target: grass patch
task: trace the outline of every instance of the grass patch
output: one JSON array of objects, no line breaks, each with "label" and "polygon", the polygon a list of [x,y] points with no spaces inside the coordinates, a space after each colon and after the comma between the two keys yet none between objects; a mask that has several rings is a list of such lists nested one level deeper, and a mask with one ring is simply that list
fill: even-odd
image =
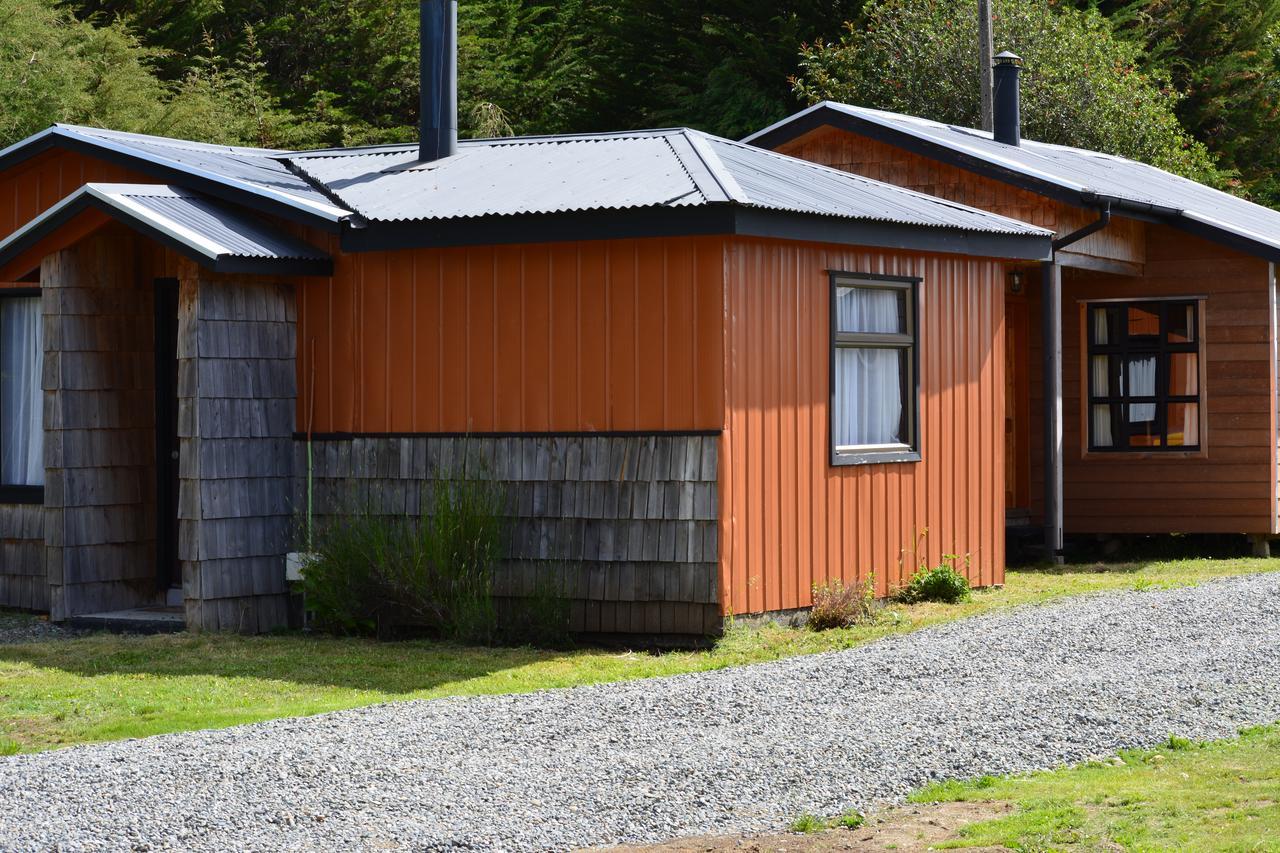
[{"label": "grass patch", "polygon": [[1238,739],[1200,745],[1175,736],[1157,750],[1121,752],[1121,763],[1096,762],[1085,766],[1018,777],[934,784],[913,794],[912,802],[994,801],[1012,803],[1015,811],[1004,817],[963,826],[957,839],[937,847],[1005,847],[1016,850],[1275,850],[1280,827],[1280,725],[1243,731]]},{"label": "grass patch", "polygon": [[40,750],[73,744],[230,725],[337,710],[388,701],[449,696],[512,693],[709,670],[843,648],[977,614],[1089,592],[1133,589],[1140,579],[1154,589],[1185,585],[1221,576],[1280,570],[1280,560],[1235,559],[1178,561],[1098,567],[1084,566],[1010,573],[1004,589],[975,591],[969,601],[954,605],[930,603],[892,606],[872,622],[823,632],[768,626],[759,629],[733,625],[713,650],[656,654],[588,649],[565,651],[464,646],[428,641],[393,643],[293,634],[252,637],[225,635],[116,636],[107,634],[0,647],[0,752]]}]

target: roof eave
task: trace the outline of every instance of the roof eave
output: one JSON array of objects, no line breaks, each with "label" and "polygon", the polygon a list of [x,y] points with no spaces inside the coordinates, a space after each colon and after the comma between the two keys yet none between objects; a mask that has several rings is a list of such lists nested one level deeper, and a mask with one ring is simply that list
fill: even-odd
[{"label": "roof eave", "polygon": [[716,204],[681,208],[637,208],[626,210],[492,216],[451,220],[379,222],[343,233],[342,251],[354,252],[483,245],[719,235],[764,237],[794,241],[833,243],[881,248],[1027,260],[1047,260],[1051,255],[1051,235],[1047,232],[1022,234],[864,220],[754,208],[733,204]]},{"label": "roof eave", "polygon": [[989,161],[893,127],[873,121],[838,108],[829,102],[822,102],[749,136],[743,141],[759,147],[773,149],[823,126],[856,133],[971,172],[1077,207],[1097,208],[1110,203],[1114,212],[1130,218],[1167,225],[1227,247],[1274,262],[1280,262],[1280,244],[1243,234],[1197,216],[1194,212],[1121,198],[1051,182]]},{"label": "roof eave", "polygon": [[333,263],[329,257],[297,258],[248,257],[214,251],[185,239],[118,205],[89,183],[44,211],[0,242],[0,269],[5,268],[76,217],[90,209],[96,209],[121,222],[145,236],[170,248],[200,265],[215,272],[233,274],[321,276],[332,275]]},{"label": "roof eave", "polygon": [[344,223],[351,215],[348,211],[316,205],[283,193],[226,179],[214,173],[165,160],[144,156],[122,145],[100,139],[91,139],[70,129],[55,125],[16,143],[0,151],[0,172],[54,148],[60,148],[98,158],[113,164],[135,169],[167,183],[178,183],[210,196],[234,203],[244,204],[247,196],[263,212],[297,223],[311,226],[330,233],[340,233]]}]

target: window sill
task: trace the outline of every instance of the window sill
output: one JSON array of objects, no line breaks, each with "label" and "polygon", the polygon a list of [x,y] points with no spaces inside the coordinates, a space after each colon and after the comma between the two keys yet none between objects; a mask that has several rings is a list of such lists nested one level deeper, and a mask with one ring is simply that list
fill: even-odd
[{"label": "window sill", "polygon": [[0,504],[44,504],[44,486],[32,486],[0,485]]},{"label": "window sill", "polygon": [[1208,459],[1208,449],[1202,448],[1197,450],[1179,451],[1084,451],[1080,457],[1085,461],[1098,461],[1103,460],[1115,462],[1124,461],[1192,460],[1199,459]]},{"label": "window sill", "polygon": [[831,456],[831,466],[850,466],[874,464],[910,463],[922,461],[920,451],[907,448],[900,450],[870,450],[863,452],[854,451],[841,453],[833,452]]}]

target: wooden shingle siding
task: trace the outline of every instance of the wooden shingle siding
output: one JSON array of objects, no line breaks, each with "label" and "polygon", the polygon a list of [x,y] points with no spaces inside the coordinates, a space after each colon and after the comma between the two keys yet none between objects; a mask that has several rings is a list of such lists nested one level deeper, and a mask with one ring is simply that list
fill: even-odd
[{"label": "wooden shingle siding", "polygon": [[68,249],[46,257],[41,265],[45,355],[43,383],[46,469],[44,535],[50,611],[54,619],[157,602],[155,532],[153,291],[137,267],[132,234],[113,226]]},{"label": "wooden shingle siding", "polygon": [[294,413],[296,393],[296,320],[292,285],[236,277],[223,277],[184,263],[180,275],[178,358],[179,434],[180,445],[179,548],[188,627],[197,630],[265,631],[287,624],[287,591],[283,567],[293,526],[292,490]]},{"label": "wooden shingle siding", "polygon": [[[469,463],[504,485],[511,528],[509,559],[494,580],[498,599],[517,599],[533,594],[540,572],[571,600],[571,629],[587,633],[714,634],[722,627],[717,583],[718,545],[718,435],[662,435],[635,436],[427,437],[361,437],[313,442],[313,495],[317,528],[351,507],[386,516],[419,515],[433,479]],[[294,505],[306,507],[306,442],[297,442]]]},{"label": "wooden shingle siding", "polygon": [[27,610],[44,611],[49,607],[49,592],[45,562],[44,521],[44,507],[38,504],[0,505],[0,606]]}]

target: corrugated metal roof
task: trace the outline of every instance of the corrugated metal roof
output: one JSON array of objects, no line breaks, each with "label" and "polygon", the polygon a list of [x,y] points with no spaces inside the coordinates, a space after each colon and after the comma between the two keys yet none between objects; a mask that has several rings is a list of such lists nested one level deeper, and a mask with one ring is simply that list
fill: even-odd
[{"label": "corrugated metal roof", "polygon": [[1271,209],[1140,162],[1113,155],[1073,147],[1023,140],[1019,147],[996,142],[990,133],[909,116],[832,102],[823,102],[748,137],[744,142],[770,145],[787,136],[788,125],[807,126],[823,115],[833,123],[886,131],[908,141],[936,147],[997,170],[1015,175],[1049,193],[1073,195],[1082,203],[1111,200],[1140,207],[1154,208],[1153,213],[1199,225],[1255,243],[1263,249],[1280,250],[1280,212]]},{"label": "corrugated metal roof", "polygon": [[254,148],[213,145],[139,134],[60,124],[0,151],[0,169],[9,160],[54,143],[59,139],[96,149],[144,164],[153,164],[245,192],[335,223],[351,213],[333,204],[330,199],[304,179],[290,172],[284,156],[291,152]]},{"label": "corrugated metal roof", "polygon": [[160,185],[88,183],[84,185],[0,242],[0,266],[9,261],[86,208],[94,207],[166,241],[194,259],[218,271],[277,273],[286,268],[304,274],[325,274],[331,263],[328,254],[245,212],[178,187]]},{"label": "corrugated metal roof", "polygon": [[462,141],[455,157],[418,165],[416,145],[302,153],[289,157],[293,165],[370,223],[437,220],[506,215],[699,206],[725,204],[860,220],[1003,234],[1040,236],[1050,233],[1025,223],[687,129],[623,133]]},{"label": "corrugated metal roof", "polygon": [[1046,234],[1050,232],[1020,221],[979,210],[932,196],[738,143],[712,137],[707,141],[743,191],[751,206],[774,210],[807,213],[865,220],[1013,234]]},{"label": "corrugated metal roof", "polygon": [[303,259],[327,259],[326,253],[259,220],[233,210],[228,206],[172,186],[121,184],[87,184],[86,189],[101,196],[108,203],[120,210],[129,212],[183,239],[206,246],[213,255],[249,258]]}]

